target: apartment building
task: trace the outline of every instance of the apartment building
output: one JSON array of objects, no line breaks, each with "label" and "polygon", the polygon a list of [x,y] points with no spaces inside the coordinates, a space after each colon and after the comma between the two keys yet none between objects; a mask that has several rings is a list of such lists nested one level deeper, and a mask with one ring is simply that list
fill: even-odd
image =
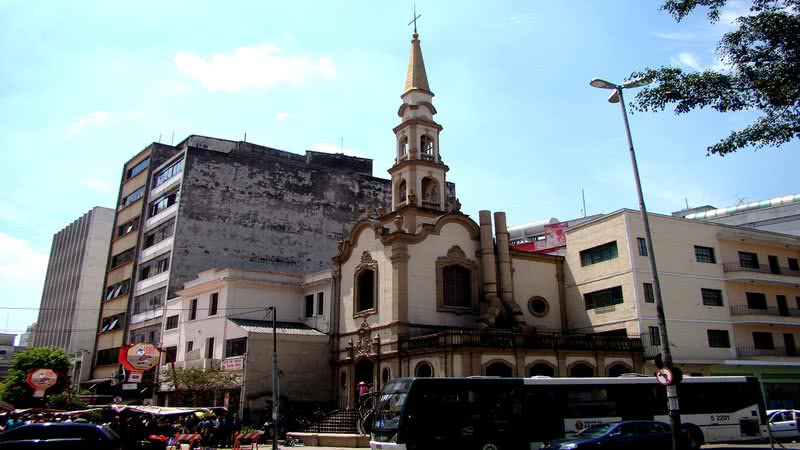
[{"label": "apartment building", "polygon": [[[719,375],[753,375],[762,378],[770,407],[800,407],[800,352],[796,349],[800,335],[800,239],[796,236],[655,214],[651,214],[650,219],[671,348],[675,362],[688,374]],[[640,212],[624,209],[568,229],[565,271],[565,284],[568,327],[574,330],[592,330],[600,334],[643,336],[646,357],[654,358],[660,344],[652,284]],[[651,363],[645,371],[654,371]]]},{"label": "apartment building", "polygon": [[192,135],[175,146],[153,143],[125,164],[123,170],[97,336],[97,355],[94,362],[93,385],[107,381],[118,371],[117,357],[120,345],[141,341],[160,343],[166,301],[175,297],[185,282],[195,279],[198,273],[214,268],[295,273],[313,273],[327,268],[345,229],[357,220],[362,210],[379,208],[389,204],[390,192],[389,180],[372,177],[372,160],[310,151],[300,155],[254,144]]},{"label": "apartment building", "polygon": [[18,346],[14,345],[16,338],[16,334],[0,333],[0,382],[6,377],[11,366],[13,355],[18,352],[25,351],[27,347]]},{"label": "apartment building", "polygon": [[787,234],[800,235],[800,194],[782,196],[760,201],[746,203],[724,208],[716,208],[709,205],[673,212],[672,215],[694,220],[700,220],[738,226],[748,227]]},{"label": "apartment building", "polygon": [[[222,368],[238,375],[240,385],[216,399],[220,405],[239,411],[240,399],[246,400],[242,410],[247,418],[260,424],[265,420],[266,405],[271,397],[272,375],[272,317],[267,314],[267,306],[275,306],[277,311],[276,331],[279,351],[279,366],[281,373],[281,396],[293,402],[315,401],[322,402],[329,400],[331,384],[329,345],[328,334],[331,328],[331,270],[306,275],[293,273],[244,271],[231,269],[218,270],[212,269],[198,274],[197,278],[186,283],[179,296],[167,302],[162,344],[167,354],[159,370],[162,382],[173,361],[176,368]],[[170,384],[161,383],[157,404],[166,405],[177,404]]]}]

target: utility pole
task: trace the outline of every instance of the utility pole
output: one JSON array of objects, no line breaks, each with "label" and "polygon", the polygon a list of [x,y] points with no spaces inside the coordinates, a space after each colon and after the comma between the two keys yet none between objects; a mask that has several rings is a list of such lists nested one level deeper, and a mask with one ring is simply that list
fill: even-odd
[{"label": "utility pole", "polygon": [[273,432],[272,449],[277,450],[278,433],[279,401],[279,396],[278,392],[279,386],[278,374],[277,345],[276,320],[277,315],[275,306],[270,306],[268,309],[268,314],[271,310],[272,316],[273,347],[272,362],[272,408]]}]

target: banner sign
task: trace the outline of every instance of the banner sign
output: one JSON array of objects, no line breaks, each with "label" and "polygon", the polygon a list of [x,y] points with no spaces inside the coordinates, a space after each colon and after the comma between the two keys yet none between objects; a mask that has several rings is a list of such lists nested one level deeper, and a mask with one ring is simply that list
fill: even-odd
[{"label": "banner sign", "polygon": [[160,350],[151,343],[135,343],[120,348],[119,357],[119,363],[123,365],[129,372],[128,382],[137,383],[142,381],[143,372],[151,370],[158,365],[161,354]]},{"label": "banner sign", "polygon": [[235,358],[230,358],[223,360],[221,366],[222,366],[222,370],[227,371],[237,371],[243,369],[243,358],[239,357]]},{"label": "banner sign", "polygon": [[57,383],[58,377],[57,373],[50,369],[41,368],[28,372],[27,382],[30,387],[34,389],[34,397],[40,398],[45,396],[45,391]]}]

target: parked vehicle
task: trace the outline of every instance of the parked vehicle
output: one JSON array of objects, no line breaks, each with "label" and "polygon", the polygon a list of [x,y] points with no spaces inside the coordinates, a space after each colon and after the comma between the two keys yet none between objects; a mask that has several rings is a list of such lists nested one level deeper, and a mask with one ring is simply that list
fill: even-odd
[{"label": "parked vehicle", "polygon": [[796,410],[767,410],[769,428],[774,439],[795,439],[800,438],[800,411]]},{"label": "parked vehicle", "polygon": [[22,450],[26,449],[49,450],[121,450],[121,441],[118,435],[112,430],[103,426],[85,423],[38,423],[23,426],[0,434],[0,449],[9,449]]},{"label": "parked vehicle", "polygon": [[543,444],[541,448],[547,450],[579,450],[583,449],[624,450],[637,450],[641,449],[656,450],[660,449],[667,450],[672,448],[671,426],[663,422],[649,421],[625,421],[627,422],[609,423],[594,425],[584,429],[574,437],[555,440]]}]

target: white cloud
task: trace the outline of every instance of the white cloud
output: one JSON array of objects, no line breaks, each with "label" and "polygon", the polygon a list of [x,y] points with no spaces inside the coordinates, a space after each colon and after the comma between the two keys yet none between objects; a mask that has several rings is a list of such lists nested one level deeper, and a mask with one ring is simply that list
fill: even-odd
[{"label": "white cloud", "polygon": [[91,189],[102,192],[110,192],[113,186],[109,181],[95,178],[90,178],[81,180],[81,184]]},{"label": "white cloud", "polygon": [[731,26],[737,26],[736,20],[741,17],[751,15],[752,13],[749,9],[743,2],[736,0],[728,2],[725,7],[720,12],[719,21],[722,25]]},{"label": "white cloud", "polygon": [[678,65],[697,71],[702,71],[703,67],[698,58],[694,53],[686,51],[688,52],[681,52],[676,56],[671,58],[671,63],[674,65]]},{"label": "white cloud", "polygon": [[27,222],[24,216],[19,210],[9,205],[5,204],[0,204],[0,221],[10,222],[20,224]]},{"label": "white cloud", "polygon": [[280,48],[270,43],[257,47],[239,47],[229,54],[217,53],[208,58],[179,51],[173,60],[178,70],[213,91],[237,92],[249,88],[264,89],[273,87],[280,83],[300,84],[310,78],[333,79],[336,71],[332,59],[328,57],[322,57],[317,60],[300,56],[279,56]]},{"label": "white cloud", "polygon": [[0,231],[0,283],[5,287],[11,285],[24,285],[27,290],[33,290],[40,289],[43,283],[48,263],[48,256],[32,249],[28,241],[17,239]]},{"label": "white cloud", "polygon": [[668,40],[681,41],[692,40],[696,38],[696,34],[689,32],[665,32],[667,33],[659,32],[651,32],[650,34],[654,36],[659,38]]},{"label": "white cloud", "polygon": [[315,144],[310,147],[310,150],[327,153],[342,153],[348,156],[366,157],[355,150],[337,145],[325,143],[318,143],[320,144]]},{"label": "white cloud", "polygon": [[288,119],[294,118],[295,116],[296,115],[286,112],[279,112],[275,115],[275,119],[281,121]]},{"label": "white cloud", "polygon": [[141,111],[132,111],[125,113],[120,113],[108,111],[94,111],[79,119],[67,128],[65,132],[67,136],[73,136],[80,133],[85,129],[92,126],[99,126],[118,118],[123,117],[134,120],[138,120],[144,117],[145,113]]}]

